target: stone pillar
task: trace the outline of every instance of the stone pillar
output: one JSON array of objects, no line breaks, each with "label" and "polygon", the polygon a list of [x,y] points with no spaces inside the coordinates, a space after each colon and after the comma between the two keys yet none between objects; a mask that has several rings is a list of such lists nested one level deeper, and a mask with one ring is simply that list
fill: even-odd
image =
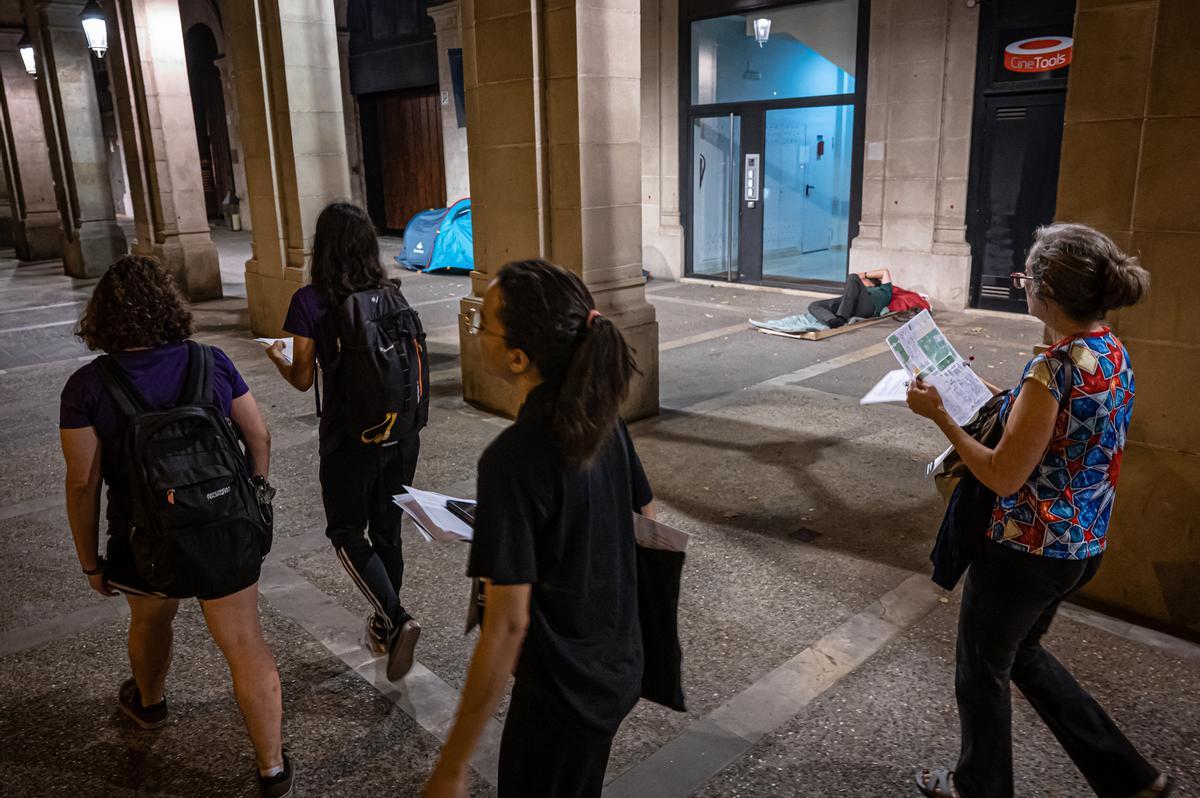
[{"label": "stone pillar", "polygon": [[345,29],[338,29],[338,58],[342,89],[344,128],[351,195],[351,199],[356,205],[366,208],[366,196],[360,128],[360,120],[356,98],[351,92],[349,76],[349,31]]},{"label": "stone pillar", "polygon": [[[591,290],[601,311],[616,321],[634,348],[641,373],[623,412],[632,419],[658,412],[658,328],[653,307],[646,301],[641,266],[641,210],[639,0],[612,0],[600,9],[575,0],[554,0],[506,11],[497,3],[463,0],[462,10],[476,268],[472,275],[472,295],[461,302],[463,311],[478,307],[492,277],[509,260],[542,256],[579,274]],[[518,409],[510,388],[487,377],[481,368],[477,344],[461,325],[464,396],[467,400],[510,416]]]},{"label": "stone pillar", "polygon": [[682,277],[684,266],[684,241],[680,207],[679,98],[679,15],[678,0],[641,0],[642,12],[641,29],[642,184],[643,263],[645,269],[658,278],[675,279]]},{"label": "stone pillar", "polygon": [[[1057,210],[1058,220],[1088,223],[1105,231],[1121,246],[1137,254],[1153,277],[1148,300],[1112,315],[1109,321],[1130,351],[1136,375],[1137,396],[1117,489],[1115,511],[1103,568],[1083,592],[1086,599],[1106,609],[1195,636],[1200,632],[1200,604],[1196,587],[1200,580],[1200,536],[1195,533],[1200,512],[1200,433],[1191,399],[1200,367],[1200,330],[1194,322],[1192,295],[1200,237],[1200,157],[1195,144],[1200,134],[1200,90],[1195,79],[1200,63],[1194,32],[1200,27],[1200,5],[1188,0],[1142,0],[1115,5],[1093,0],[1080,0],[1075,25],[1075,47],[1069,76]],[[1114,68],[1113,54],[1120,52],[1120,68]]]},{"label": "stone pillar", "polygon": [[960,2],[924,2],[916,3],[873,3],[871,9],[861,226],[849,252],[852,272],[889,267],[897,283],[929,294],[937,303],[958,309],[968,305],[971,259],[965,237],[966,205],[979,9]]},{"label": "stone pillar", "polygon": [[234,190],[238,200],[238,212],[242,231],[252,231],[251,211],[249,203],[244,160],[242,156],[239,132],[239,116],[237,106],[237,92],[230,62],[227,56],[223,55],[214,60],[214,65],[219,69],[226,112],[226,122],[230,148],[230,158],[234,182]]},{"label": "stone pillar", "polygon": [[241,148],[246,170],[248,201],[254,220],[252,257],[246,264],[246,282],[252,330],[259,335],[279,336],[291,295],[304,281],[317,216],[329,202],[349,200],[350,194],[336,21],[332,0],[314,0],[285,8],[271,0],[243,0],[225,5],[226,39],[236,85]]},{"label": "stone pillar", "polygon": [[0,182],[0,248],[6,249],[13,246],[12,229],[13,205],[7,175],[7,169],[0,158],[0,174],[3,178]]},{"label": "stone pillar", "polygon": [[116,221],[102,121],[91,59],[79,17],[83,0],[33,0],[25,3],[27,23],[38,61],[38,91],[63,231],[62,256],[66,273],[77,278],[101,275],[113,261],[127,252],[126,236]]},{"label": "stone pillar", "polygon": [[462,48],[461,20],[458,0],[452,0],[443,4],[429,8],[427,13],[435,22],[440,96],[446,191],[447,204],[470,195],[467,130],[459,125],[455,103],[453,82],[450,67],[449,50]]},{"label": "stone pillar", "polygon": [[63,240],[61,220],[55,197],[54,182],[35,79],[27,74],[17,49],[21,33],[12,29],[0,31],[0,125],[2,129],[0,152],[3,156],[12,211],[11,231],[17,258],[22,261],[56,260],[61,257]]},{"label": "stone pillar", "polygon": [[108,0],[107,9],[110,49],[108,55],[114,98],[126,156],[128,182],[137,234],[134,252],[156,256],[172,274],[191,302],[222,297],[219,255],[210,236],[178,4],[175,0]]}]

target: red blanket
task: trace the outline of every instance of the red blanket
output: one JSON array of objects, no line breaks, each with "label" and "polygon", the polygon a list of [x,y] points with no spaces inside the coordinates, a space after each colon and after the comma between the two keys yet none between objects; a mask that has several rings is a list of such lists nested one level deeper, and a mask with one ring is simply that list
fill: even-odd
[{"label": "red blanket", "polygon": [[914,310],[931,310],[931,304],[918,293],[893,285],[892,290],[892,299],[887,308],[888,312],[896,313]]}]

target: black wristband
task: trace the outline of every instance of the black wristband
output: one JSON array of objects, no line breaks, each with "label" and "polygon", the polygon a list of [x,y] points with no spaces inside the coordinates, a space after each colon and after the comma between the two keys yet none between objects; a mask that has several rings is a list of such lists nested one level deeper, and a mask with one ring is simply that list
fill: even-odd
[{"label": "black wristband", "polygon": [[84,574],[90,577],[91,576],[99,575],[103,573],[106,563],[105,559],[102,557],[97,557],[97,564],[96,568],[91,570],[87,569],[82,569]]}]

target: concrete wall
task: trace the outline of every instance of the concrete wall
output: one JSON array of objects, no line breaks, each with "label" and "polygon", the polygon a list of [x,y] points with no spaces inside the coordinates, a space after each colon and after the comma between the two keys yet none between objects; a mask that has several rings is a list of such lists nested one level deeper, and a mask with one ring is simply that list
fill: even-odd
[{"label": "concrete wall", "polygon": [[1200,135],[1200,55],[1194,36],[1200,25],[1200,5],[1191,0],[1134,0],[1117,4],[1100,0],[1079,0],[1075,31],[1075,47],[1069,82],[1057,211],[1059,219],[1089,223],[1104,230],[1120,245],[1139,254],[1153,278],[1149,300],[1112,316],[1112,326],[1129,348],[1136,375],[1136,402],[1104,567],[1085,592],[1086,598],[1111,610],[1185,630],[1193,635],[1200,633],[1200,461],[1200,428],[1191,399],[1200,387],[1200,329],[1193,320],[1192,288],[1196,281],[1196,252],[1200,250],[1200,157],[1195,144]]},{"label": "concrete wall", "polygon": [[970,251],[965,239],[965,216],[978,28],[978,7],[968,8],[962,0],[906,0],[906,2],[873,2],[871,12],[861,229],[850,250],[852,271],[889,267],[897,284],[929,294],[940,307],[963,308],[969,301]]}]

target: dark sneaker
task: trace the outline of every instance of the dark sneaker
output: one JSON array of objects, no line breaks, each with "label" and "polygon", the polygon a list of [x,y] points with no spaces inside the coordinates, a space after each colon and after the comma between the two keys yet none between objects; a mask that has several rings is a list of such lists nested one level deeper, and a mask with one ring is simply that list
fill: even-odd
[{"label": "dark sneaker", "polygon": [[421,627],[416,621],[410,618],[396,630],[390,644],[386,674],[389,681],[397,681],[403,678],[410,670],[414,661],[414,651],[421,632]]},{"label": "dark sneaker", "polygon": [[168,710],[165,698],[156,704],[149,707],[143,706],[139,690],[134,679],[130,678],[120,686],[118,697],[120,709],[140,727],[145,730],[157,729],[165,724],[168,719]]},{"label": "dark sneaker", "polygon": [[365,639],[366,647],[373,653],[377,655],[389,654],[388,631],[377,614],[372,614],[367,621]]},{"label": "dark sneaker", "polygon": [[294,779],[295,772],[290,759],[285,752],[283,756],[283,772],[269,777],[259,776],[260,789],[264,798],[289,798],[293,795]]}]

